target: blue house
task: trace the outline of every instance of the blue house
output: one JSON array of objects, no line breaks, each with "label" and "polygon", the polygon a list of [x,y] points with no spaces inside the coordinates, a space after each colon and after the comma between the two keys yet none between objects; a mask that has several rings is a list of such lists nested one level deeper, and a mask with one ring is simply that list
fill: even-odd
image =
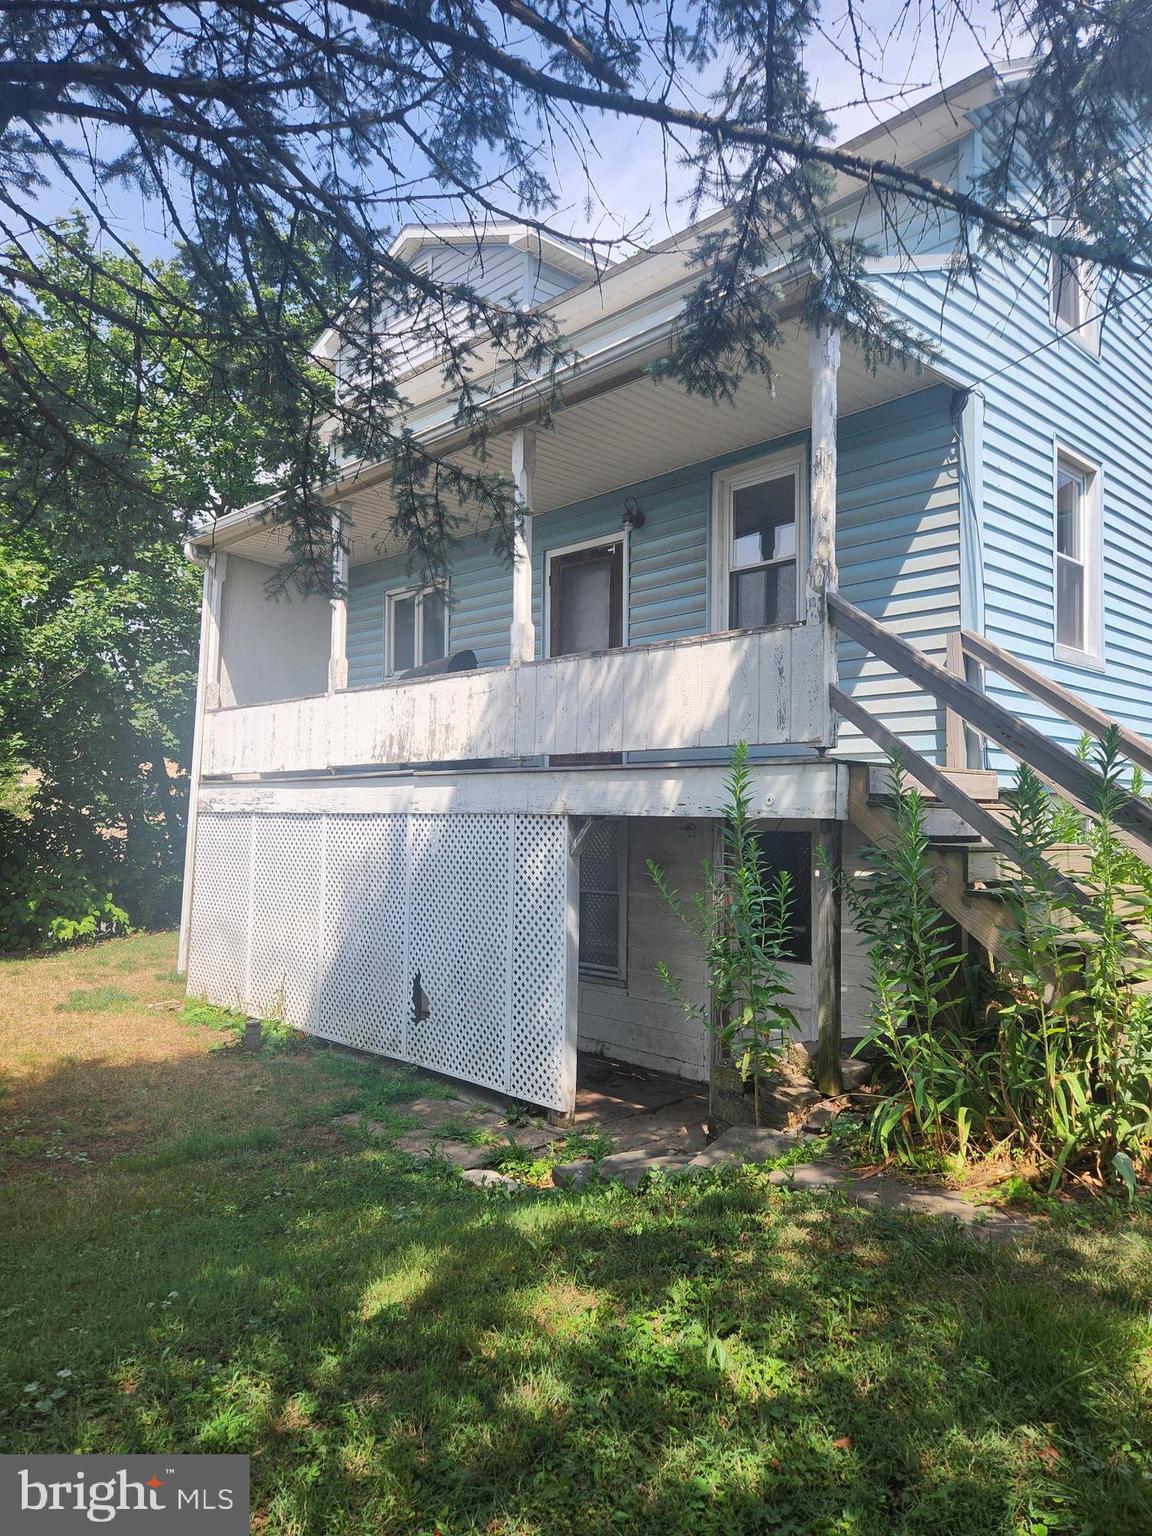
[{"label": "blue house", "polygon": [[[889,250],[878,208],[847,184],[836,209],[846,225],[876,239],[872,278],[886,302],[936,343],[929,367],[868,366],[859,350],[831,332],[811,337],[798,323],[805,271],[776,272],[784,334],[774,387],[748,378],[733,405],[714,405],[650,378],[693,283],[692,236],[667,241],[596,277],[580,251],[516,225],[403,231],[397,250],[497,297],[546,306],[576,354],[553,425],[540,429],[533,390],[494,363],[488,372],[493,460],[514,476],[525,513],[511,565],[477,533],[459,539],[445,595],[423,587],[389,536],[388,466],[352,465],[330,492],[349,535],[345,597],[268,602],[263,583],[284,554],[281,534],[254,509],[225,518],[194,541],[205,568],[201,670],[181,954],[193,992],[567,1113],[584,1051],[706,1080],[713,1065],[712,1034],[671,1003],[656,971],[665,960],[706,1009],[703,957],[668,917],[645,868],[655,858],[685,893],[715,848],[731,745],[749,741],[765,861],[794,875],[794,1008],[809,1039],[857,1030],[868,1010],[860,945],[838,911],[821,853],[846,859],[885,827],[876,763],[895,742],[940,804],[937,827],[953,839],[994,838],[998,777],[1023,756],[1072,794],[1078,768],[1065,748],[1112,716],[1138,758],[1152,720],[1152,347],[1122,300],[1100,315],[1093,272],[1074,262],[990,255],[974,282],[958,267],[956,224],[911,209]],[[999,127],[1019,73],[990,68],[867,134],[854,145],[963,188]],[[435,359],[416,351],[403,359],[410,426],[444,455],[467,454]],[[941,903],[992,950],[999,924],[954,853],[942,856]],[[341,369],[332,337],[319,350]]]}]

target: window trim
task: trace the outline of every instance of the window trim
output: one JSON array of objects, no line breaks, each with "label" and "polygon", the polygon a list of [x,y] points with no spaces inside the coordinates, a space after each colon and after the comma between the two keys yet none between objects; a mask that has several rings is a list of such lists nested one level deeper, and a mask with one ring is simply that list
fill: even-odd
[{"label": "window trim", "polygon": [[[1050,251],[1047,264],[1047,280],[1049,319],[1055,329],[1094,357],[1099,357],[1101,337],[1100,315],[1097,300],[1099,268],[1082,258],[1072,258],[1077,264],[1079,289],[1082,297],[1084,309],[1083,317],[1077,325],[1070,325],[1058,315],[1057,252]],[[1049,221],[1049,235],[1057,239],[1070,232],[1077,233],[1075,226],[1064,220],[1053,219]]]},{"label": "window trim", "polygon": [[543,659],[548,659],[552,656],[551,645],[552,617],[551,610],[552,564],[554,559],[604,546],[621,543],[622,583],[621,599],[622,603],[621,646],[626,647],[630,644],[629,625],[630,591],[630,529],[625,528],[552,548],[544,550],[543,586],[541,600]]},{"label": "window trim", "polygon": [[410,587],[390,589],[385,592],[384,631],[384,679],[396,678],[409,668],[399,669],[395,667],[394,615],[396,603],[412,597],[417,602],[414,629],[414,666],[423,665],[423,643],[422,610],[424,598],[429,595],[440,596],[443,601],[443,656],[448,656],[449,626],[449,602],[447,589],[438,592],[434,586]]},{"label": "window trim", "polygon": [[[1102,470],[1099,463],[1070,448],[1061,440],[1053,439],[1051,508],[1052,528],[1052,591],[1053,653],[1054,659],[1076,667],[1098,671],[1104,669],[1103,616],[1102,492]],[[1060,557],[1057,545],[1057,499],[1060,471],[1064,466],[1086,480],[1083,504],[1082,546],[1084,553],[1084,648],[1069,646],[1058,641],[1058,565]]]},{"label": "window trim", "polygon": [[767,627],[784,629],[802,621],[803,574],[807,566],[809,507],[809,442],[804,442],[787,449],[777,451],[714,473],[712,479],[712,532],[710,552],[711,567],[709,633],[722,633],[730,629],[730,561],[734,499],[737,491],[792,473],[796,476],[796,617],[791,623]]},{"label": "window trim", "polygon": [[[618,830],[617,869],[618,897],[618,923],[617,962],[615,968],[586,965],[578,960],[578,978],[581,983],[616,985],[627,985],[628,973],[627,939],[628,927],[628,882],[629,860],[628,818],[622,815],[592,818],[614,823]],[[578,871],[577,884],[577,910],[583,891]]]}]

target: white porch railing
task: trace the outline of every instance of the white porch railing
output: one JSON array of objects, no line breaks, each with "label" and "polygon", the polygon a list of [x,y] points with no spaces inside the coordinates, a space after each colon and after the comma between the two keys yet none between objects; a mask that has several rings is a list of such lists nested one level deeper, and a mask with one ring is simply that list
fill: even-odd
[{"label": "white porch railing", "polygon": [[830,739],[825,666],[826,630],[811,622],[788,627],[736,632],[388,684],[381,687],[210,712],[206,717],[202,775],[265,774],[551,755],[687,750],[729,746],[742,740],[761,745],[823,745]]}]

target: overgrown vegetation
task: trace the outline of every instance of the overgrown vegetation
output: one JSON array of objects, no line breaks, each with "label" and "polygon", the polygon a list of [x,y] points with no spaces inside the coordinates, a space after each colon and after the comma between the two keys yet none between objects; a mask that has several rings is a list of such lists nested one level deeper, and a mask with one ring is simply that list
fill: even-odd
[{"label": "overgrown vegetation", "polygon": [[[0,961],[0,1146],[11,1170],[0,1191],[0,1440],[8,1452],[233,1451],[252,1455],[254,1529],[278,1536],[580,1536],[616,1530],[637,1536],[1139,1536],[1152,1529],[1152,1411],[1147,1387],[1152,1345],[1152,1225],[1142,1203],[1121,1223],[1109,1206],[1067,1208],[1020,1250],[981,1245],[940,1225],[846,1207],[831,1197],[788,1193],[754,1170],[655,1183],[637,1193],[604,1186],[494,1198],[332,1123],[334,1115],[430,1095],[428,1078],[324,1048],[293,1055],[214,1050],[221,1033],[183,1019],[168,936],[139,935],[38,959]],[[55,1003],[113,981],[137,1001],[97,1014],[57,1014]]]},{"label": "overgrown vegetation", "polygon": [[689,901],[673,889],[661,866],[649,859],[648,873],[669,908],[700,945],[704,955],[710,1002],[698,1003],[688,996],[682,978],[674,976],[664,961],[658,971],[673,1000],[691,1020],[699,1020],[717,1036],[725,1055],[735,1062],[746,1082],[753,1081],[756,1125],[761,1123],[760,1084],[779,1064],[781,1051],[798,1022],[784,1000],[792,991],[793,981],[784,967],[792,942],[791,916],[793,901],[790,874],[783,870],[767,881],[751,814],[752,795],[747,743],[738,743],[733,750],[723,808],[723,856],[719,864],[708,858],[701,862],[701,888]]},{"label": "overgrown vegetation", "polygon": [[1099,776],[1098,793],[1082,829],[1086,865],[1071,878],[1054,878],[1053,850],[1067,838],[1077,813],[1058,803],[1027,765],[1020,768],[1010,796],[1012,865],[1002,896],[1014,922],[1005,962],[988,973],[967,960],[953,925],[936,903],[922,799],[905,781],[898,761],[892,764],[896,832],[888,843],[867,851],[867,876],[845,887],[857,927],[868,938],[874,1018],[866,1044],[879,1049],[895,1086],[872,1117],[872,1137],[881,1154],[929,1145],[939,1153],[1015,1155],[1034,1167],[1052,1189],[1067,1177],[1094,1187],[1121,1185],[1134,1195],[1152,1151],[1152,873],[1121,839],[1116,815],[1134,787],[1114,730],[1087,752]]},{"label": "overgrown vegetation", "polygon": [[[179,539],[193,515],[255,498],[268,487],[264,466],[283,452],[262,415],[269,382],[218,338],[140,334],[118,313],[123,294],[141,270],[136,255],[97,250],[84,221],[75,217],[56,226],[40,262],[37,306],[21,315],[10,292],[0,297],[0,325],[69,426],[86,432],[98,414],[100,453],[113,456],[120,472],[110,483],[85,457],[57,459],[45,444],[40,458],[0,443],[0,939],[0,951],[59,945],[172,922],[178,910],[199,617],[200,574],[184,556]],[[191,279],[177,262],[155,262],[146,268],[175,314],[187,297]],[[5,257],[13,280],[31,275],[10,251]],[[296,314],[307,302],[280,297],[280,306]],[[0,411],[11,404],[0,378]]]}]

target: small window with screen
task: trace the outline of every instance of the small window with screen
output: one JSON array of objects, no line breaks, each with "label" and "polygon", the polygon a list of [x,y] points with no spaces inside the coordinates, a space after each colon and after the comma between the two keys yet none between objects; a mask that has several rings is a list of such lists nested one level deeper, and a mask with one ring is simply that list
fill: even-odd
[{"label": "small window with screen", "polygon": [[625,823],[617,819],[596,820],[588,831],[580,852],[579,889],[579,970],[587,978],[623,979],[625,974],[624,949],[625,891]]},{"label": "small window with screen", "polygon": [[812,886],[812,836],[806,831],[761,829],[756,834],[760,856],[762,877],[766,888],[773,889],[782,871],[789,875],[791,942],[786,958],[796,963],[807,964],[811,962]]}]

